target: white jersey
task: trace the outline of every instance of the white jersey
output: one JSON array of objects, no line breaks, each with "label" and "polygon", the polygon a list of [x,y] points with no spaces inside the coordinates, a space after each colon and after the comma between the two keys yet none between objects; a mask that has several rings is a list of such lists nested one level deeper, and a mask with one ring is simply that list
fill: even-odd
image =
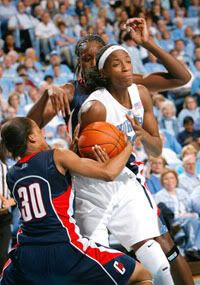
[{"label": "white jersey", "polygon": [[[131,246],[143,240],[155,237],[160,235],[157,216],[157,210],[155,202],[146,190],[137,180],[135,175],[126,166],[119,176],[113,182],[108,182],[76,175],[73,178],[73,188],[76,192],[76,220],[80,228],[82,234],[91,238],[97,242],[104,245],[108,245],[108,229],[123,246],[130,250]],[[134,83],[133,85],[129,87],[129,92],[132,108],[130,109],[124,107],[116,100],[112,96],[106,89],[98,90],[92,93],[82,105],[80,112],[92,101],[97,100],[101,102],[106,107],[106,121],[111,123],[127,134],[132,141],[135,137],[135,133],[130,123],[126,118],[126,114],[136,117],[141,125],[143,120],[144,111],[137,87]]]},{"label": "white jersey", "polygon": [[[143,124],[144,112],[143,104],[142,104],[137,85],[133,83],[128,89],[129,94],[132,107],[133,108],[129,109],[120,104],[109,92],[109,91],[104,88],[98,90],[93,92],[84,102],[79,112],[79,118],[82,111],[86,107],[87,109],[87,104],[95,100],[101,102],[104,106],[106,110],[106,121],[112,124],[125,133],[128,137],[130,141],[134,141],[136,137],[130,121],[126,117],[126,113],[131,117],[135,117],[141,125]],[[143,174],[144,170],[144,162],[136,162],[136,157],[134,153],[132,153],[131,161],[128,162],[134,166],[134,173],[136,174],[142,185],[145,185],[145,178]]]},{"label": "white jersey", "polygon": [[106,110],[106,122],[108,122],[114,125],[125,133],[126,133],[130,140],[133,141],[135,138],[135,133],[131,125],[131,124],[126,117],[126,113],[127,114],[132,117],[135,117],[142,126],[142,122],[143,124],[144,109],[142,104],[137,86],[133,83],[128,89],[131,103],[132,107],[133,108],[129,109],[120,104],[105,88],[97,90],[90,95],[83,104],[80,110],[80,111],[79,115],[88,102],[94,101],[95,100],[101,102],[104,106]]}]

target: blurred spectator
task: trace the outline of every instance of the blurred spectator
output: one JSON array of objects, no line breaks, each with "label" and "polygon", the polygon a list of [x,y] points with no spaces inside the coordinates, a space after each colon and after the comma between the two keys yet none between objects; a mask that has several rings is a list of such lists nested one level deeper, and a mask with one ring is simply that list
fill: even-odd
[{"label": "blurred spectator", "polygon": [[0,84],[2,91],[2,92],[4,99],[8,99],[8,96],[11,91],[13,87],[13,85],[11,81],[10,79],[9,81],[9,78],[4,77],[4,70],[3,65],[0,64]]},{"label": "blurred spectator", "polygon": [[[166,162],[170,169],[171,168],[175,169],[182,164],[179,158],[178,157],[177,153],[171,147],[170,149],[170,145],[167,145],[166,142],[166,133],[163,133],[163,129],[161,132],[160,130],[160,137],[162,141],[163,146],[162,151],[162,156],[166,161]],[[172,138],[175,137],[167,132]],[[175,139],[174,141],[176,142]]]},{"label": "blurred spectator", "polygon": [[55,148],[60,148],[65,149],[69,147],[65,140],[57,138],[58,139],[53,139],[51,143],[51,147],[54,149]]},{"label": "blurred spectator", "polygon": [[42,15],[42,19],[40,23],[38,23],[35,29],[35,32],[38,43],[38,54],[40,55],[40,59],[43,61],[47,60],[50,53],[55,47],[55,37],[58,32],[57,28],[51,19],[49,14],[48,12],[44,12]]},{"label": "blurred spectator", "polygon": [[17,47],[16,44],[14,36],[11,34],[6,34],[5,38],[4,47],[4,53],[7,54],[11,51],[21,52],[19,51],[21,51],[20,48]]},{"label": "blurred spectator", "polygon": [[153,111],[155,116],[158,122],[160,120],[162,115],[161,116],[160,108],[162,104],[166,99],[165,98],[162,94],[156,93],[152,93],[154,94],[150,94],[152,95],[153,105]]},{"label": "blurred spectator", "polygon": [[13,6],[13,1],[9,0],[2,0],[0,6],[0,25],[1,37],[4,37],[7,32],[8,26],[8,21],[10,18],[11,17],[16,14],[16,8],[14,4]]},{"label": "blurred spectator", "polygon": [[28,94],[28,89],[27,89],[24,81],[22,77],[16,77],[16,79],[14,81],[15,85],[14,90],[14,92],[18,93],[20,102],[20,107],[23,108],[24,108],[25,105],[30,103],[30,100]]},{"label": "blurred spectator", "polygon": [[57,51],[52,51],[50,55],[50,65],[48,65],[45,72],[45,76],[48,75],[54,76],[54,66],[60,66],[60,71],[63,77],[65,77],[66,81],[69,81],[73,79],[74,75],[71,71],[69,67],[65,64],[62,64],[61,62],[61,58]]},{"label": "blurred spectator", "polygon": [[194,121],[192,117],[188,116],[186,116],[183,121],[184,130],[179,133],[178,134],[177,138],[180,144],[183,146],[187,144],[192,143],[192,141],[196,138],[200,138],[200,130],[195,130],[194,127]]},{"label": "blurred spectator", "polygon": [[59,4],[59,8],[57,13],[56,14],[53,19],[55,23],[63,22],[69,27],[74,27],[75,25],[75,20],[72,16],[67,13],[69,11],[67,10],[69,6],[64,3],[65,2],[60,2]]},{"label": "blurred spectator", "polygon": [[173,136],[167,131],[163,129],[160,129],[159,132],[163,143],[163,147],[170,149],[178,155],[182,152],[181,151],[182,147],[181,146],[175,137]]},{"label": "blurred spectator", "polygon": [[199,187],[200,185],[200,175],[196,174],[196,163],[197,159],[195,155],[193,154],[191,154],[184,157],[183,160],[184,173],[183,173],[179,175],[179,186],[184,189],[189,194],[191,194],[194,190],[194,189]]},{"label": "blurred spectator", "polygon": [[34,30],[37,24],[38,24],[38,20],[32,16],[26,13],[25,6],[22,0],[17,3],[17,13],[10,18],[8,23],[8,27],[10,31],[14,31],[15,35],[16,42],[16,46],[20,48],[20,50],[24,52],[27,48],[35,46],[34,45],[35,35]]},{"label": "blurred spectator", "polygon": [[151,53],[149,53],[148,56],[148,62],[144,64],[144,66],[146,70],[147,73],[159,72],[166,71],[165,67],[162,64],[158,63],[158,59]]},{"label": "blurred spectator", "polygon": [[4,78],[8,78],[9,80],[13,80],[15,78],[16,74],[16,70],[14,66],[12,64],[12,57],[10,55],[6,55],[4,58],[3,65],[3,76]]},{"label": "blurred spectator", "polygon": [[[196,96],[198,104],[200,103],[200,75],[199,75],[193,80],[192,84],[192,88],[191,91],[192,95]],[[198,61],[199,63],[199,60]]]},{"label": "blurred spectator", "polygon": [[159,126],[161,129],[165,129],[172,135],[176,137],[178,133],[178,124],[176,116],[176,108],[173,102],[168,100],[163,101],[160,106],[161,117],[159,121]]},{"label": "blurred spectator", "polygon": [[165,159],[161,156],[156,158],[154,157],[149,157],[150,169],[150,175],[148,179],[147,177],[147,185],[149,189],[152,194],[155,194],[161,190],[162,188],[160,181],[160,177],[163,171],[164,171],[167,164]]},{"label": "blurred spectator", "polygon": [[[174,223],[179,223],[185,234],[183,243],[178,245],[185,250],[187,256],[187,250],[189,253],[197,251],[196,257],[200,248],[200,220],[198,214],[194,212],[191,206],[191,200],[188,194],[181,188],[177,188],[178,184],[178,177],[177,173],[173,170],[168,169],[161,174],[161,183],[163,188],[160,192],[155,195],[155,199],[158,204],[162,202],[174,213]],[[200,258],[200,254],[198,257]],[[175,239],[176,242],[176,236]]]},{"label": "blurred spectator", "polygon": [[185,38],[184,31],[184,26],[183,19],[180,17],[178,17],[174,19],[175,29],[173,29],[172,33],[172,37],[174,40],[178,40],[183,39]]},{"label": "blurred spectator", "polygon": [[9,52],[8,55],[10,58],[12,63],[13,69],[17,70],[17,68],[19,64],[20,60],[20,54],[14,50],[13,50]]},{"label": "blurred spectator", "polygon": [[37,68],[35,69],[40,71],[44,68],[43,67],[36,54],[36,53],[35,49],[31,48],[27,48],[25,54],[26,58],[30,58],[34,63],[34,67]]},{"label": "blurred spectator", "polygon": [[15,109],[15,112],[17,116],[21,116],[25,115],[24,110],[23,112],[23,108],[24,107],[20,106],[20,97],[18,93],[17,92],[13,92],[9,95],[8,102],[9,106]]},{"label": "blurred spectator", "polygon": [[195,98],[191,96],[187,96],[184,101],[183,108],[180,112],[178,116],[178,121],[180,130],[184,129],[183,128],[183,121],[186,116],[190,116],[193,118],[194,122],[194,128],[196,129],[200,129],[200,107],[197,106],[197,103]]},{"label": "blurred spectator", "polygon": [[[187,144],[187,145],[183,147],[181,154],[181,159],[183,160],[185,156],[191,155],[189,154],[195,155],[196,159],[197,157],[196,166],[196,173],[199,174],[200,174],[200,158],[198,154],[198,150],[191,144]],[[178,174],[180,174],[184,172],[184,168],[182,166],[177,169]]]},{"label": "blurred spectator", "polygon": [[29,105],[28,103],[24,108],[24,111],[26,115],[30,109],[33,105],[40,97],[40,93],[39,89],[35,87],[31,87],[28,92],[30,100],[31,101]]},{"label": "blurred spectator", "polygon": [[167,30],[163,32],[162,35],[161,39],[159,40],[159,44],[161,47],[162,48],[165,50],[169,52],[170,51],[173,49],[174,49],[174,41],[171,37],[171,35],[170,31]]},{"label": "blurred spectator", "polygon": [[146,73],[146,71],[142,61],[139,49],[138,49],[136,44],[131,37],[129,33],[126,33],[123,39],[124,41],[124,43],[122,44],[128,51],[131,58],[131,60],[133,68],[133,73]]},{"label": "blurred spectator", "polygon": [[25,74],[23,76],[24,80],[28,81],[27,82],[27,85],[33,86],[37,86],[38,87],[42,81],[44,76],[44,74],[42,70],[37,68],[37,65],[34,60],[31,59],[33,58],[25,58],[24,63],[24,65],[26,69]]},{"label": "blurred spectator", "polygon": [[51,18],[51,19],[57,14],[59,5],[59,1],[55,0],[42,0],[41,2],[41,6],[42,6],[44,10],[48,12]]},{"label": "blurred spectator", "polygon": [[75,64],[74,58],[73,55],[74,53],[76,40],[75,37],[70,37],[67,33],[66,26],[64,22],[59,22],[58,27],[59,31],[56,37],[56,44],[60,54],[63,58],[67,64],[69,66],[73,68],[74,68]]}]

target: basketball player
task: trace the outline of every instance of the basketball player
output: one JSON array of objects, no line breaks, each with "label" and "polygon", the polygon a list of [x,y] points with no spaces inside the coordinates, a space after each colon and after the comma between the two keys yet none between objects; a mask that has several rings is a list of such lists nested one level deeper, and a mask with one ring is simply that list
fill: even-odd
[{"label": "basketball player", "polygon": [[[80,174],[106,180],[114,179],[122,170],[132,150],[130,142],[120,154],[107,163],[102,164],[92,160],[79,158],[75,153],[67,150],[50,150],[39,128],[34,121],[27,118],[18,117],[9,121],[2,126],[1,134],[3,143],[14,158],[20,157],[19,161],[9,170],[7,177],[7,183],[12,192],[21,213],[22,225],[19,231],[17,247],[10,254],[10,259],[4,269],[1,285],[43,285],[48,284],[52,285],[105,284],[140,284],[152,284],[150,273],[133,259],[118,251],[100,246],[99,247],[93,242],[81,236],[73,218],[73,195],[69,171],[74,171]],[[104,155],[97,146],[95,152],[97,157]]]},{"label": "basketball player", "polygon": [[[73,121],[77,123],[77,115],[79,108],[82,103],[88,96],[89,92],[87,86],[87,70],[88,70],[95,65],[95,57],[97,52],[104,44],[101,38],[97,36],[87,36],[78,43],[76,51],[79,61],[79,66],[81,70],[82,80],[80,80],[73,85],[71,84],[66,85],[64,89],[53,86],[48,95],[48,90],[45,91],[43,95],[33,108],[29,114],[29,116],[35,120],[41,127],[47,123],[57,112],[60,108],[64,116],[69,112],[69,108],[66,93],[67,93],[69,101],[72,107],[77,107],[73,113]],[[150,39],[145,22],[144,23],[137,32],[131,31],[133,38],[137,43],[142,45],[155,55],[165,66],[169,73],[156,73],[145,76],[133,74],[133,81],[137,84],[142,84],[147,87],[150,91],[160,91],[184,85],[191,78],[187,71],[181,64],[168,54],[162,50]],[[193,284],[190,271],[187,265],[181,256],[177,254],[176,250],[169,234],[166,234],[158,238],[160,243],[170,262],[171,262],[173,278],[176,285]],[[132,19],[127,22],[127,26],[134,24],[134,25],[138,26],[138,19]],[[53,103],[52,105],[48,104],[51,99]]]}]

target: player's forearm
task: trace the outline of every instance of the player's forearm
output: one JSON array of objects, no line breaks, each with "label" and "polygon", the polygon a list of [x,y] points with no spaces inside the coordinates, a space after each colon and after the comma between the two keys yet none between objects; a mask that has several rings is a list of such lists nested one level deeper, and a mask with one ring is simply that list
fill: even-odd
[{"label": "player's forearm", "polygon": [[162,149],[162,143],[160,137],[148,136],[148,139],[141,140],[143,144],[145,151],[148,154],[146,155],[151,155],[155,157],[157,157],[161,155]]},{"label": "player's forearm", "polygon": [[30,110],[27,115],[27,117],[33,120],[37,123],[40,128],[45,127],[43,126],[51,120],[46,118],[45,117],[44,113],[48,102],[49,97],[48,96],[47,90],[45,90],[43,94],[39,99],[33,106]]},{"label": "player's forearm", "polygon": [[[187,69],[186,69],[182,63],[181,63],[168,53],[155,44],[155,43],[151,38],[149,41],[144,43],[143,46],[145,48],[158,58],[160,62],[164,65],[168,72],[168,79],[172,79],[177,80],[173,82],[173,87],[177,87],[186,84],[191,78],[191,76]],[[163,76],[166,77],[166,73],[163,73]],[[160,75],[162,74],[161,72]]]},{"label": "player's forearm", "polygon": [[109,160],[106,164],[107,165],[103,165],[104,168],[108,176],[108,180],[112,181],[113,180],[118,176],[126,165],[127,162],[130,156],[133,149],[131,144],[129,141],[128,144],[122,152],[113,158]]}]

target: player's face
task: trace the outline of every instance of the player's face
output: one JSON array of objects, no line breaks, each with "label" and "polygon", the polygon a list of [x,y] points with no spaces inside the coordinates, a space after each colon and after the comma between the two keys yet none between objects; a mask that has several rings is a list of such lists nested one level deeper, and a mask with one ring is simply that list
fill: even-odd
[{"label": "player's face", "polygon": [[126,52],[122,50],[118,50],[118,51],[113,52],[108,58],[105,63],[105,65],[103,71],[104,75],[108,78],[109,78],[111,82],[113,87],[123,88],[127,88],[129,86],[133,83],[132,66],[131,60],[129,56]]},{"label": "player's face", "polygon": [[39,146],[39,149],[37,150],[44,150],[49,148],[47,142],[46,144],[45,138],[42,132],[42,131],[34,121],[32,121],[32,134],[34,137],[36,141],[38,146]]},{"label": "player's face", "polygon": [[102,47],[102,44],[98,43],[100,42],[93,41],[92,42],[84,43],[82,44],[80,54],[80,67],[84,74],[84,70],[86,69],[90,69],[89,68],[97,66],[96,65],[96,56],[99,51]]}]

